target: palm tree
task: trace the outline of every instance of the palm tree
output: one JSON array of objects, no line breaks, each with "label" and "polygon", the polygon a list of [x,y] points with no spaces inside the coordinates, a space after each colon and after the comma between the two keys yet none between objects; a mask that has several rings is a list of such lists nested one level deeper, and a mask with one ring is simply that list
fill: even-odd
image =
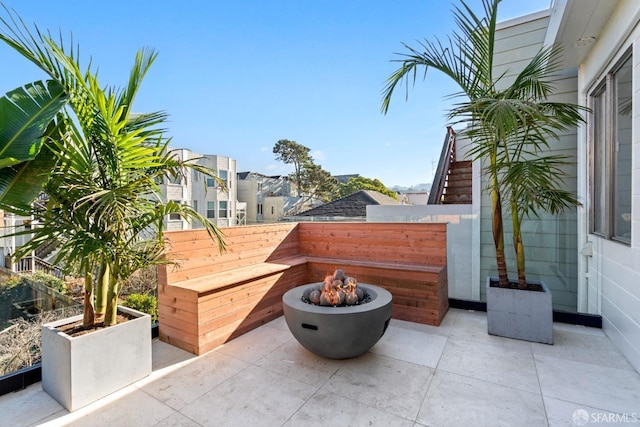
[{"label": "palm tree", "polygon": [[[132,106],[143,79],[156,58],[156,53],[149,49],[140,50],[137,54],[126,86],[121,89],[100,86],[96,72],[90,66],[83,70],[80,65],[79,48],[71,46],[68,50],[35,28],[35,37],[21,20],[10,13],[10,22],[1,18],[0,38],[48,74],[52,80],[62,87],[69,105],[51,132],[48,148],[56,163],[43,188],[50,198],[43,208],[34,207],[31,213],[42,219],[43,226],[23,232],[34,237],[15,253],[16,258],[28,253],[43,243],[55,239],[60,243],[56,261],[62,262],[69,273],[85,279],[85,305],[84,326],[88,327],[103,319],[106,327],[116,323],[118,295],[125,280],[137,270],[149,266],[167,262],[163,237],[163,221],[168,214],[177,213],[188,220],[200,222],[223,251],[223,237],[219,229],[189,206],[163,200],[157,183],[186,174],[186,169],[192,169],[218,180],[214,171],[190,161],[180,161],[168,149],[168,140],[163,137],[163,129],[159,127],[167,118],[164,112],[133,114]],[[16,205],[12,209],[19,211],[25,207]]]},{"label": "palm tree", "polygon": [[524,216],[535,215],[541,210],[558,213],[579,203],[574,194],[560,189],[564,173],[561,167],[569,161],[566,157],[541,154],[549,147],[548,141],[557,138],[561,132],[575,126],[581,121],[581,107],[573,104],[546,101],[552,90],[551,78],[558,69],[561,50],[556,46],[542,48],[511,84],[507,84],[506,73],[494,76],[495,35],[499,0],[483,0],[484,17],[477,16],[465,2],[461,1],[462,7],[454,7],[454,16],[460,33],[454,32],[447,42],[423,40],[418,50],[404,44],[409,53],[402,53],[401,66],[390,75],[383,90],[382,112],[387,113],[392,95],[399,84],[416,80],[418,69],[424,69],[424,79],[428,69],[433,68],[450,77],[461,90],[452,96],[465,98],[449,111],[448,118],[456,124],[467,124],[465,133],[473,143],[471,154],[474,160],[486,159],[489,163],[485,170],[489,177],[488,188],[491,197],[492,229],[500,287],[510,287],[504,251],[503,202],[510,213],[513,225],[513,239],[518,271],[518,287],[526,288],[525,261],[520,224]]}]

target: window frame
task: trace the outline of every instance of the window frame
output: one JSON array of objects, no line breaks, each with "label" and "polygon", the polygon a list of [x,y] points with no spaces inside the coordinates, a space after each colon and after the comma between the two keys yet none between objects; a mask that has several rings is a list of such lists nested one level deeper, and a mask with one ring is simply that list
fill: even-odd
[{"label": "window frame", "polygon": [[[629,223],[629,236],[617,235],[615,222],[616,208],[615,204],[619,195],[620,181],[617,148],[619,147],[618,128],[619,121],[618,102],[618,75],[625,65],[630,61],[631,77],[633,85],[633,56],[632,49],[628,49],[609,69],[604,76],[589,93],[588,98],[590,110],[589,123],[589,233],[624,245],[631,246],[631,240],[632,222]],[[629,177],[629,197],[632,197],[631,190],[631,182],[633,178],[632,173]],[[632,107],[631,119],[633,122],[633,106]],[[633,93],[631,89],[632,105],[633,103]],[[604,119],[598,116],[603,113]],[[600,126],[605,126],[601,131]],[[603,218],[597,216],[602,214]]]},{"label": "window frame", "polygon": [[[182,219],[181,215],[178,213],[170,213],[169,216],[169,221],[181,221]],[[183,202],[180,200],[172,200],[173,202],[177,204],[181,204]]]},{"label": "window frame", "polygon": [[[218,218],[227,218],[229,217],[228,212],[228,201],[224,200],[220,200],[219,202],[218,200]],[[222,207],[224,203],[224,210]]]},{"label": "window frame", "polygon": [[[215,201],[207,201],[207,206],[206,215],[207,219],[216,219],[216,205]],[[209,207],[212,206],[212,208]]]}]

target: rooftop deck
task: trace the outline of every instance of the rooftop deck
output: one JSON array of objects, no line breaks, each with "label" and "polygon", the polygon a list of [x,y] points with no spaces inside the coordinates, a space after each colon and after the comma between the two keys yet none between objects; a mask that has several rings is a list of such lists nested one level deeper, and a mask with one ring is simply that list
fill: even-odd
[{"label": "rooftop deck", "polygon": [[11,426],[224,426],[464,426],[556,426],[585,425],[573,422],[573,416],[584,415],[590,424],[617,425],[640,420],[640,376],[616,349],[601,330],[555,323],[555,344],[551,346],[489,336],[486,331],[486,314],[450,308],[440,328],[393,319],[387,332],[370,352],[358,358],[340,361],[323,359],[308,352],[295,341],[281,317],[201,356],[196,356],[157,340],[153,344],[153,372],[151,376],[111,396],[72,413],[66,411],[43,391],[39,383],[21,391],[0,397],[0,424]]}]

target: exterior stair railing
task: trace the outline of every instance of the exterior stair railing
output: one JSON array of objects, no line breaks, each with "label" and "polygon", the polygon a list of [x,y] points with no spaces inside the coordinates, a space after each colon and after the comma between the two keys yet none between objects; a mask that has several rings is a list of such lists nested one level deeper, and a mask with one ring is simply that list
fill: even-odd
[{"label": "exterior stair railing", "polygon": [[455,148],[456,134],[451,127],[448,126],[441,154],[431,190],[429,195],[428,204],[441,204],[446,185],[448,172],[453,162],[455,162]]},{"label": "exterior stair railing", "polygon": [[63,270],[59,267],[45,261],[35,256],[27,256],[15,262],[13,270],[19,273],[32,273],[37,271],[41,271],[43,272],[59,278],[63,278],[64,276]]}]

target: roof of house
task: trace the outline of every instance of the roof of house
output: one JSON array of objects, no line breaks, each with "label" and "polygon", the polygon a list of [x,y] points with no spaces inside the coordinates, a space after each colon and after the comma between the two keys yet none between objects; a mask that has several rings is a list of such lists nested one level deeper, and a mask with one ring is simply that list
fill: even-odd
[{"label": "roof of house", "polygon": [[400,205],[400,201],[379,192],[371,190],[361,190],[347,196],[324,204],[300,213],[295,216],[341,217],[366,217],[366,205]]}]

